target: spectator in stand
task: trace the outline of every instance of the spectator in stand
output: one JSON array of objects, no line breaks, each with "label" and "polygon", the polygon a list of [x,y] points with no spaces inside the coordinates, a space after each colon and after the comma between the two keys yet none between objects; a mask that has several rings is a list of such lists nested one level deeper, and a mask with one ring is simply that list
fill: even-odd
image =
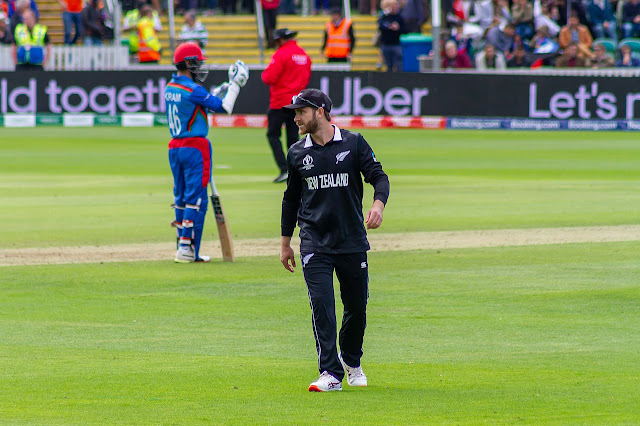
[{"label": "spectator in stand", "polygon": [[[546,26],[548,30],[549,36],[556,38],[560,31],[561,27],[556,20],[554,15],[552,11],[552,7],[551,3],[546,2],[542,4],[541,0],[535,0],[533,5],[534,15],[534,24],[536,32],[541,26]],[[555,10],[557,11],[557,7]]]},{"label": "spectator in stand", "polygon": [[263,20],[267,38],[267,47],[272,48],[276,47],[273,38],[273,34],[277,26],[278,8],[280,4],[280,0],[261,0],[262,7],[263,11]]},{"label": "spectator in stand", "polygon": [[640,33],[640,0],[629,0],[624,2],[622,13],[622,28],[623,38],[633,37],[637,37]]},{"label": "spectator in stand", "polygon": [[632,55],[631,49],[629,45],[623,44],[620,48],[620,57],[614,66],[619,67],[640,67],[640,60]]},{"label": "spectator in stand", "polygon": [[220,5],[222,13],[227,14],[236,14],[237,8],[236,0],[220,0]]},{"label": "spectator in stand", "polygon": [[365,15],[378,16],[378,0],[358,0],[357,6],[358,11],[361,15]]},{"label": "spectator in stand", "polygon": [[188,12],[184,15],[184,24],[179,35],[178,39],[181,43],[190,41],[196,43],[202,50],[206,46],[208,39],[208,32],[202,23],[196,19],[196,12],[192,10]]},{"label": "spectator in stand", "polygon": [[426,20],[425,8],[422,0],[406,0],[405,4],[400,13],[405,21],[406,28],[408,33],[421,33],[421,28]]},{"label": "spectator in stand", "polygon": [[558,41],[560,48],[566,49],[569,44],[573,42],[577,43],[578,49],[578,55],[583,58],[590,58],[592,55],[591,48],[593,40],[588,28],[584,25],[580,24],[579,17],[576,12],[572,12],[569,18],[568,24],[562,28],[559,34]]},{"label": "spectator in stand", "polygon": [[82,12],[82,25],[84,33],[83,41],[85,46],[102,46],[105,29],[104,23],[101,15],[99,11],[99,0],[89,0]]},{"label": "spectator in stand", "polygon": [[161,45],[154,26],[153,17],[153,8],[149,5],[144,5],[140,12],[141,17],[138,23],[138,40],[139,44],[138,53],[138,58],[140,63],[157,63],[160,59]]},{"label": "spectator in stand", "polygon": [[325,28],[321,50],[327,58],[327,62],[347,62],[350,60],[356,41],[354,33],[352,21],[343,17],[340,8],[333,8],[331,14],[331,19],[327,24]]},{"label": "spectator in stand", "polygon": [[540,55],[555,55],[559,49],[559,45],[550,37],[548,27],[544,26],[539,27],[534,37],[530,43],[530,47],[533,54]]},{"label": "spectator in stand", "polygon": [[[552,9],[554,19],[560,26],[564,26],[568,24],[567,0],[553,0]],[[584,25],[588,25],[589,21],[586,15],[586,10],[583,6],[583,1],[586,6],[590,0],[570,0],[570,6],[571,13],[575,12],[578,16],[579,22]]]},{"label": "spectator in stand", "polygon": [[315,0],[315,7],[314,14],[318,15],[319,14],[321,13],[328,14],[331,6],[330,4],[330,0]]},{"label": "spectator in stand", "polygon": [[[64,24],[64,44],[76,44],[76,42],[82,33],[82,0],[58,0],[62,9],[62,21]],[[70,36],[73,31],[73,38]]]},{"label": "spectator in stand", "polygon": [[602,68],[611,68],[615,66],[613,58],[607,55],[605,46],[601,43],[596,43],[594,46],[594,55],[591,61],[591,67],[595,69]]},{"label": "spectator in stand", "polygon": [[511,23],[512,19],[509,7],[509,3],[508,0],[493,0],[493,17],[495,26],[499,26],[502,28],[507,24]]},{"label": "spectator in stand", "polygon": [[474,39],[464,34],[464,25],[462,22],[458,22],[456,26],[452,31],[452,34],[450,40],[452,40],[457,44],[458,52],[465,53],[469,58],[473,58],[475,53],[473,46]]},{"label": "spectator in stand", "polygon": [[495,49],[503,54],[507,57],[511,55],[515,42],[515,26],[512,24],[506,24],[502,30],[499,26],[495,26],[489,29],[485,38],[486,43],[493,45]]},{"label": "spectator in stand", "polygon": [[36,21],[38,21],[40,16],[36,1],[34,0],[28,0],[26,8],[22,7],[22,8],[16,4],[20,1],[12,0],[8,0],[8,11],[7,16],[11,19],[16,12],[20,10],[24,11],[28,8],[34,12],[36,17]]},{"label": "spectator in stand", "polygon": [[2,19],[8,19],[9,9],[9,4],[7,0],[0,0],[0,13],[2,13],[4,14],[4,18]]},{"label": "spectator in stand", "polygon": [[459,31],[458,28],[461,27],[461,32],[464,38],[468,37],[472,39],[481,39],[483,35],[483,29],[478,24],[470,22],[472,2],[469,0],[454,0],[452,6],[453,12],[448,13],[446,17],[447,21]]},{"label": "spectator in stand", "polygon": [[104,44],[111,44],[115,37],[114,29],[115,25],[114,22],[113,17],[104,1],[104,0],[99,1],[99,13],[101,17],[104,24],[104,28],[103,41]]},{"label": "spectator in stand", "polygon": [[469,17],[469,22],[478,25],[480,28],[481,34],[484,35],[487,29],[492,25],[494,17],[494,8],[492,0],[475,0],[473,4],[473,15]]},{"label": "spectator in stand", "polygon": [[[14,13],[10,14],[10,22],[9,26],[12,32],[14,32],[18,25],[23,23],[23,14],[28,10],[34,11],[30,7],[30,0],[19,0],[14,3]],[[36,19],[37,22],[37,16]]]},{"label": "spectator in stand", "polygon": [[496,52],[496,51],[493,45],[486,43],[482,51],[477,54],[475,58],[475,63],[476,69],[481,71],[486,70],[492,69],[499,70],[506,70],[506,62],[504,57],[501,52]]},{"label": "spectator in stand", "polygon": [[269,44],[271,48],[277,47],[273,39],[273,33],[277,27],[277,20],[281,6],[281,0],[261,0],[262,7],[263,11],[263,21]]},{"label": "spectator in stand", "polygon": [[534,34],[533,25],[534,15],[532,6],[528,0],[513,0],[513,3],[511,11],[512,19],[516,27],[516,31],[522,40],[530,40]]},{"label": "spectator in stand", "polygon": [[454,40],[450,40],[445,43],[444,56],[441,67],[443,70],[450,69],[467,69],[474,68],[469,57],[465,52],[459,52],[458,47]]},{"label": "spectator in stand", "polygon": [[13,42],[13,38],[10,29],[8,28],[6,15],[4,11],[0,11],[0,45],[9,45]]},{"label": "spectator in stand", "polygon": [[403,17],[399,13],[400,8],[397,0],[383,0],[382,6],[383,12],[378,21],[378,28],[380,32],[380,48],[386,64],[388,72],[397,71],[402,71],[402,49],[400,43],[400,35],[407,33]]},{"label": "spectator in stand", "polygon": [[524,44],[517,44],[514,49],[512,57],[507,61],[507,68],[530,68],[533,62],[531,58],[527,54]]},{"label": "spectator in stand", "polygon": [[180,0],[179,3],[179,9],[183,14],[187,13],[187,11],[196,9],[198,5],[198,0]]},{"label": "spectator in stand", "polygon": [[613,39],[617,39],[617,32],[616,19],[614,16],[612,7],[609,0],[591,0],[587,9],[593,34],[597,38],[602,38],[607,37]]},{"label": "spectator in stand", "polygon": [[[58,0],[62,9],[62,15],[64,26],[64,43],[68,45],[74,45],[82,33],[81,20],[81,15],[83,8],[83,0]],[[71,36],[73,31],[73,37]]]},{"label": "spectator in stand", "polygon": [[24,22],[17,25],[14,32],[14,42],[12,46],[12,56],[16,67],[16,71],[43,70],[47,63],[50,56],[51,48],[47,27],[37,23],[35,13],[29,9],[21,11],[22,18]]},{"label": "spectator in stand", "polygon": [[[295,0],[282,0],[280,4],[279,11],[279,15],[296,15],[296,4]],[[248,6],[253,4],[251,0],[242,0],[245,1],[248,3]],[[248,13],[253,14],[253,8],[247,10],[250,12]]]},{"label": "spectator in stand", "polygon": [[578,42],[572,40],[567,46],[564,51],[563,55],[557,60],[555,66],[558,68],[583,68],[589,65],[586,59],[583,58],[578,55],[579,49]]}]

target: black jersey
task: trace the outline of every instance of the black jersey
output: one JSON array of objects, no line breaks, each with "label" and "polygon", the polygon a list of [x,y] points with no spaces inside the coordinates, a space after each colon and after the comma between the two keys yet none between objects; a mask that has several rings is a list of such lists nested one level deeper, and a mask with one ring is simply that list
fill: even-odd
[{"label": "black jersey", "polygon": [[289,177],[282,204],[282,217],[281,222],[282,236],[292,236],[297,221],[300,228],[301,252],[337,253],[350,253],[363,252],[369,249],[362,210],[363,188],[363,179],[374,187],[374,200],[379,200],[386,204],[389,194],[389,180],[370,147],[361,134],[344,130],[334,126],[334,139],[323,146],[313,143],[310,134],[290,147],[287,157]]}]

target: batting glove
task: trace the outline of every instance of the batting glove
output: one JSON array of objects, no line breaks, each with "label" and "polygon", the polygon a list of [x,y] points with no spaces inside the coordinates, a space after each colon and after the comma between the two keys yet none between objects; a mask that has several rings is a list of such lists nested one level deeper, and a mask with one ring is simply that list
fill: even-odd
[{"label": "batting glove", "polygon": [[243,61],[238,60],[230,66],[228,73],[230,83],[236,83],[240,87],[244,87],[249,79],[249,71]]},{"label": "batting glove", "polygon": [[229,83],[225,82],[214,89],[212,94],[217,97],[221,99],[223,99],[226,95],[229,87]]}]

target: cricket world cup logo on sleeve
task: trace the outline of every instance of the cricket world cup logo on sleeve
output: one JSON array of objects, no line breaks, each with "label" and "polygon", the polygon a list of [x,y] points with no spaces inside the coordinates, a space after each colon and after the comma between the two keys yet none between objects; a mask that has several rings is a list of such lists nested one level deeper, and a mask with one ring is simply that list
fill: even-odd
[{"label": "cricket world cup logo on sleeve", "polygon": [[313,162],[313,157],[309,156],[311,155],[306,155],[303,159],[302,164],[303,162],[303,169],[308,171],[309,170],[314,167]]}]

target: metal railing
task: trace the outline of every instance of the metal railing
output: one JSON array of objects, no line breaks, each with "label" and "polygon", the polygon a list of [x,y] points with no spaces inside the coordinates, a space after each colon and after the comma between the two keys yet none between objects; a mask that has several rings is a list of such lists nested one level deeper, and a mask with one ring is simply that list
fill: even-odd
[{"label": "metal railing", "polygon": [[[51,55],[46,66],[47,70],[99,71],[106,70],[124,70],[129,68],[129,55],[127,46],[107,46],[95,47],[75,46],[57,45],[51,47]],[[4,46],[0,48],[0,71],[13,71],[15,67],[11,54],[11,46]]]}]

